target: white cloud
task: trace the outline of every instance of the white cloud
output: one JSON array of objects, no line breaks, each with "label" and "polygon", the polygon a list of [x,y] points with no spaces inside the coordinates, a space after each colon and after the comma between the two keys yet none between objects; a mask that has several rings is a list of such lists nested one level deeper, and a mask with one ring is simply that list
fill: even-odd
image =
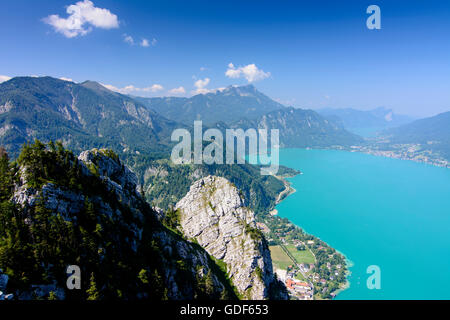
[{"label": "white cloud", "polygon": [[132,36],[126,34],[122,35],[124,36],[124,40],[125,42],[131,44],[129,45],[134,45],[134,40]]},{"label": "white cloud", "polygon": [[257,67],[255,64],[250,64],[246,66],[236,68],[232,63],[230,63],[226,72],[225,73],[226,76],[230,78],[245,78],[249,83],[265,79],[266,78],[270,77],[270,72],[265,72]]},{"label": "white cloud", "polygon": [[120,89],[112,85],[100,83],[102,86],[110,90],[115,92],[119,92],[120,94]]},{"label": "white cloud", "polygon": [[176,95],[181,94],[185,94],[186,92],[185,88],[181,86],[177,88],[174,88],[168,91],[170,94],[174,94]]},{"label": "white cloud", "polygon": [[227,88],[223,87],[213,89],[209,89],[205,87],[210,83],[210,79],[208,78],[204,78],[206,79],[200,79],[196,81],[195,80],[194,87],[195,85],[196,89],[190,92],[195,95],[198,94],[216,93],[216,92],[225,90]]},{"label": "white cloud", "polygon": [[119,23],[117,15],[113,14],[109,10],[95,7],[92,1],[88,0],[80,1],[67,7],[66,11],[68,15],[68,18],[63,18],[58,15],[51,15],[43,19],[44,22],[52,26],[56,32],[61,33],[68,38],[86,35],[88,33],[95,27],[105,29],[119,28]]},{"label": "white cloud", "polygon": [[125,34],[123,36],[125,42],[131,45],[138,45],[142,47],[146,47],[155,46],[157,43],[157,41],[154,37],[151,41],[145,38],[141,38],[143,39],[139,42],[136,42],[134,38],[131,35]]},{"label": "white cloud", "polygon": [[64,77],[60,77],[59,79],[65,81],[67,81],[74,82],[73,79]]},{"label": "white cloud", "polygon": [[149,39],[143,38],[141,42],[140,41],[140,46],[145,47],[155,46],[157,43],[157,41],[154,37],[151,41],[147,40]]},{"label": "white cloud", "polygon": [[201,89],[205,87],[209,84],[210,80],[209,78],[205,78],[205,79],[202,80],[202,79],[197,80],[194,85],[196,88]]},{"label": "white cloud", "polygon": [[225,75],[230,78],[238,78],[240,77],[242,73],[240,69],[236,69],[232,63],[230,63],[226,72]]},{"label": "white cloud", "polygon": [[155,92],[160,91],[164,89],[162,85],[156,84],[152,85],[150,88],[146,88],[151,90],[148,91]]},{"label": "white cloud", "polygon": [[208,89],[205,87],[209,84],[210,80],[209,78],[202,79],[200,79],[196,81],[195,81],[194,85],[196,88],[196,90],[193,90],[192,93],[195,94],[205,94],[213,91],[215,90]]},{"label": "white cloud", "polygon": [[11,79],[11,77],[3,75],[0,75],[0,83],[5,82]]},{"label": "white cloud", "polygon": [[102,84],[103,86],[112,91],[124,94],[129,94],[133,93],[137,94],[142,93],[156,93],[156,92],[164,90],[163,86],[159,84],[155,84],[151,86],[142,88],[136,87],[132,85],[129,85],[122,88],[119,88],[112,85],[106,84]]}]

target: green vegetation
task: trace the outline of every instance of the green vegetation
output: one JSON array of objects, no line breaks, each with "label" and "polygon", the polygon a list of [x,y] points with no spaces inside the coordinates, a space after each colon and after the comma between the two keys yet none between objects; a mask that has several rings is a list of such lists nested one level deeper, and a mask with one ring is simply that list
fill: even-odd
[{"label": "green vegetation", "polygon": [[51,183],[61,186],[67,186],[68,188],[81,190],[83,186],[81,180],[81,168],[78,163],[78,160],[71,151],[65,150],[61,142],[54,143],[50,141],[47,151],[47,146],[37,140],[33,145],[25,144],[17,160],[18,165],[26,168],[27,183],[30,187],[40,189],[44,184]]},{"label": "green vegetation", "polygon": [[[133,237],[129,226],[134,225],[140,226],[145,230],[142,237],[147,237],[157,227],[149,206],[143,200],[139,204],[141,211],[146,213],[143,221],[134,216],[128,207],[123,206],[115,195],[111,194],[104,182],[93,176],[84,176],[78,161],[71,152],[64,149],[61,143],[50,143],[46,146],[37,140],[34,145],[25,145],[16,163],[6,163],[4,156],[1,161],[0,179],[10,185],[18,167],[25,168],[27,185],[36,190],[40,190],[49,183],[83,196],[85,200],[81,210],[68,217],[52,211],[45,206],[46,199],[40,195],[35,205],[24,210],[17,208],[9,200],[14,190],[2,188],[2,200],[0,214],[0,267],[10,276],[10,290],[24,290],[32,284],[61,283],[60,287],[65,288],[66,275],[65,270],[67,265],[76,264],[80,266],[83,274],[93,275],[89,277],[82,277],[82,286],[87,291],[66,291],[67,299],[96,299],[100,296],[107,298],[117,298],[118,290],[123,290],[126,299],[133,297],[139,288],[134,285],[138,273],[144,266],[152,271],[163,267],[158,258],[159,254],[157,248],[151,246],[143,245],[138,252],[134,252],[128,243]],[[120,216],[111,217],[101,213],[96,203],[89,200],[99,197],[114,210],[121,212]]]},{"label": "green vegetation", "polygon": [[[264,223],[270,229],[269,233],[265,235],[269,244],[274,265],[282,269],[288,270],[289,265],[295,267],[294,260],[299,264],[312,264],[314,267],[307,272],[307,280],[303,277],[302,273],[296,271],[296,277],[303,280],[313,283],[315,288],[315,297],[318,299],[328,299],[332,298],[332,293],[343,286],[346,282],[347,268],[345,257],[320,239],[312,235],[307,234],[300,228],[292,224],[288,219],[277,216],[272,216],[268,214],[258,216],[258,220]],[[289,257],[288,253],[280,246],[283,245],[292,257]]]},{"label": "green vegetation", "polygon": [[0,136],[0,144],[6,147],[12,158],[16,158],[20,151],[21,145],[36,138],[47,142],[51,140],[63,140],[65,145],[77,153],[91,148],[110,148],[121,156],[132,157],[137,151],[154,159],[169,152],[170,134],[174,128],[179,126],[148,109],[142,104],[126,96],[108,90],[95,82],[87,82],[78,84],[49,77],[19,77],[0,84],[0,105],[8,104],[15,106],[8,112],[0,114],[0,129],[7,125],[10,129]]},{"label": "green vegetation", "polygon": [[263,273],[260,267],[258,266],[255,267],[255,272],[257,276],[260,280],[263,280]]},{"label": "green vegetation", "polygon": [[98,300],[100,299],[100,295],[98,291],[96,281],[95,283],[95,278],[94,273],[91,273],[90,281],[90,285],[87,291],[87,300]]},{"label": "green vegetation", "polygon": [[48,300],[55,301],[53,300],[58,300],[56,293],[53,291],[52,290],[49,294]]},{"label": "green vegetation", "polygon": [[178,227],[179,228],[180,226],[180,211],[178,210],[174,210],[173,208],[169,208],[165,213],[162,222],[165,226],[175,232],[179,233]]},{"label": "green vegetation", "polygon": [[[25,145],[16,162],[9,162],[7,154],[2,151],[0,160],[0,267],[9,277],[8,292],[26,291],[36,284],[42,285],[56,283],[57,287],[65,290],[66,299],[86,300],[117,299],[133,300],[139,297],[159,300],[168,298],[167,285],[163,276],[167,269],[174,269],[179,290],[186,293],[194,291],[196,296],[208,299],[213,297],[205,292],[211,292],[211,274],[200,281],[192,268],[191,261],[177,256],[176,250],[163,251],[158,239],[154,235],[163,232],[174,241],[184,241],[182,237],[163,226],[156,219],[156,214],[143,198],[134,200],[133,211],[122,203],[115,193],[110,190],[108,184],[94,175],[85,175],[79,162],[70,151],[64,149],[60,143],[45,145],[37,141],[31,145]],[[43,190],[50,187],[69,193],[82,199],[80,209],[63,213],[48,209],[46,205],[48,201]],[[27,187],[38,195],[34,205],[21,208],[10,201],[13,194],[19,168],[24,169]],[[66,290],[66,267],[73,264],[80,266],[82,275],[82,290]],[[224,277],[219,267],[212,262],[211,272],[217,274],[229,287],[229,280]],[[178,220],[176,210],[165,220],[174,229]],[[230,288],[228,293],[214,291],[215,295],[235,298]],[[57,299],[56,292],[50,292],[44,299]],[[206,254],[203,249],[193,244],[193,250]],[[111,208],[109,212],[104,210],[105,205]],[[205,287],[198,284],[205,280]]]},{"label": "green vegetation", "polygon": [[313,110],[306,110],[284,106],[266,96],[250,85],[236,88],[231,87],[222,92],[205,95],[199,95],[189,98],[137,98],[138,101],[167,118],[191,126],[194,120],[199,120],[199,115],[206,126],[216,127],[224,132],[224,127],[245,129],[254,128],[280,129],[280,144],[284,147],[330,147],[334,145],[349,146],[354,144],[363,143],[363,139],[358,136],[347,131],[338,123],[331,119],[326,119]]},{"label": "green vegetation", "polygon": [[[274,265],[279,269],[288,271],[296,269],[296,266],[302,264],[313,264],[316,262],[314,256],[309,249],[305,249],[300,251],[293,245],[277,245],[270,247],[272,257]],[[301,272],[297,272],[296,277],[301,280],[308,281]]]},{"label": "green vegetation", "polygon": [[287,245],[285,246],[290,253],[295,259],[298,263],[314,264],[315,260],[314,256],[308,248],[307,248],[303,250],[299,250],[293,245]]},{"label": "green vegetation", "polygon": [[[233,285],[228,275],[227,266],[225,262],[212,256],[208,256],[208,262],[209,270],[206,277],[201,278],[197,277],[198,283],[196,291],[197,291],[196,298],[199,299],[213,299],[228,300],[241,299],[238,291]],[[215,292],[212,292],[213,283],[212,276],[213,274],[219,279],[224,286],[223,290],[219,293]],[[197,243],[194,247],[201,248]],[[200,271],[204,270],[197,270],[197,275]]]},{"label": "green vegetation", "polygon": [[[168,209],[176,204],[188,191],[193,182],[204,176],[213,175],[224,177],[237,187],[241,191],[247,205],[256,213],[266,212],[275,206],[276,200],[279,193],[283,191],[285,187],[282,181],[272,176],[261,176],[258,166],[248,164],[238,165],[179,165],[175,166],[168,160],[141,162],[133,168],[141,178],[141,183],[143,184],[147,199],[150,203],[163,209]],[[282,167],[285,172],[293,173],[296,172]],[[154,173],[149,174],[150,168]]]},{"label": "green vegetation", "polygon": [[288,178],[288,177],[292,177],[298,175],[300,172],[294,169],[284,166],[279,166],[279,167],[278,171],[276,175],[279,177]]},{"label": "green vegetation", "polygon": [[280,139],[280,144],[282,147],[297,148],[327,148],[336,146],[347,147],[364,143],[363,138],[347,131],[341,126],[329,119],[323,117],[313,110],[308,110],[289,107],[270,112],[256,119],[252,120],[241,119],[235,123],[228,124],[232,128],[241,128],[245,130],[251,128],[259,128],[263,127],[268,130],[275,129],[279,129]]},{"label": "green vegetation", "polygon": [[278,268],[284,270],[289,269],[287,268],[293,264],[293,262],[290,258],[285,252],[279,245],[275,245],[277,246],[269,246],[270,250],[273,264]]},{"label": "green vegetation", "polygon": [[[179,231],[179,213],[170,210],[160,225],[149,205],[143,199],[139,199],[138,210],[144,216],[138,218],[130,208],[124,205],[100,178],[100,172],[94,163],[87,168],[93,174],[86,177],[74,153],[64,148],[62,142],[54,143],[50,140],[63,140],[65,146],[76,152],[98,147],[99,153],[121,164],[119,157],[137,173],[147,200],[163,209],[169,209],[186,194],[193,182],[209,174],[225,177],[240,190],[247,206],[256,212],[257,221],[266,223],[270,229],[269,242],[276,246],[282,239],[292,242],[313,239],[316,244],[309,247],[317,259],[317,273],[328,280],[333,271],[326,267],[327,262],[332,261],[333,266],[343,261],[342,257],[317,238],[304,234],[302,230],[291,225],[289,221],[267,215],[275,206],[279,194],[285,189],[283,182],[275,177],[260,175],[260,167],[248,164],[238,165],[173,165],[168,159],[171,144],[169,140],[171,131],[184,126],[166,119],[147,107],[169,112],[186,111],[184,98],[167,100],[163,99],[139,102],[131,98],[108,90],[94,81],[78,84],[47,77],[39,78],[23,77],[0,83],[0,105],[10,104],[14,107],[0,115],[0,128],[8,128],[0,138],[0,143],[6,146],[7,150],[0,148],[0,266],[10,277],[11,286],[17,289],[29,287],[31,283],[63,283],[66,276],[65,267],[69,264],[81,264],[83,273],[93,275],[94,279],[83,277],[83,293],[67,292],[68,299],[93,297],[110,298],[133,299],[139,294],[151,298],[168,298],[163,277],[165,267],[174,267],[182,273],[192,267],[165,256],[153,235],[158,230],[163,230],[175,238],[182,240]],[[251,120],[240,119],[242,113],[229,113],[231,125],[246,128],[258,128],[264,113],[269,128],[280,129],[281,144],[286,147],[347,145],[361,140],[310,110],[285,108],[256,91],[253,87],[235,89],[246,91],[248,99],[240,95],[201,95],[191,98],[197,107],[214,102],[213,113],[206,115],[212,123],[223,118],[223,106],[254,108],[256,101],[259,107]],[[82,201],[81,209],[67,217],[44,207],[47,200],[42,194],[42,189],[50,185],[80,197]],[[16,207],[10,200],[19,175],[18,168],[26,168],[27,187],[38,195],[35,206],[25,209]],[[187,272],[180,281],[188,287],[199,280]],[[106,203],[117,215],[103,215],[100,202]],[[135,251],[130,249],[136,239],[135,227],[143,231]],[[279,176],[295,175],[296,171],[280,166]],[[195,293],[200,297],[209,285],[205,282]],[[33,138],[51,141],[46,145],[38,141],[33,144],[26,142]],[[255,239],[262,236],[259,230],[248,230]],[[192,114],[181,118],[191,123]],[[182,112],[176,112],[167,117],[181,116]],[[340,276],[333,282],[341,283],[344,276]],[[166,108],[171,103],[178,104],[176,108]],[[218,267],[212,274],[223,274]],[[278,123],[286,123],[286,127],[280,128]],[[173,260],[174,264],[169,266],[165,263]]]},{"label": "green vegetation", "polygon": [[135,98],[140,102],[167,118],[184,124],[192,125],[195,120],[199,120],[198,115],[200,115],[205,125],[212,125],[218,122],[231,122],[240,120],[243,114],[248,118],[255,118],[268,112],[284,108],[284,106],[256,90],[255,86],[249,85],[236,88],[231,86],[224,91],[206,95],[196,95],[190,98]]},{"label": "green vegetation", "polygon": [[113,150],[109,149],[100,149],[99,152],[103,154],[103,155],[112,159],[118,163],[120,162],[119,156]]},{"label": "green vegetation", "polygon": [[405,125],[382,132],[380,139],[366,148],[370,150],[362,150],[364,151],[376,151],[381,150],[394,152],[403,158],[416,160],[440,165],[450,167],[450,112],[445,112],[429,118],[421,119]]},{"label": "green vegetation", "polygon": [[245,224],[244,230],[246,234],[250,235],[251,239],[256,241],[260,241],[264,239],[264,237],[261,231],[258,229],[252,227],[248,224]]}]

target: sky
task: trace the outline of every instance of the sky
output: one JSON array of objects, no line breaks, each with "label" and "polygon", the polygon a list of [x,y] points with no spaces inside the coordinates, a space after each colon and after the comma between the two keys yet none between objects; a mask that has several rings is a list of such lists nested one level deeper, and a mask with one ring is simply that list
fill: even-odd
[{"label": "sky", "polygon": [[[312,109],[328,107],[339,108],[349,107],[364,110],[380,107],[392,108],[395,112],[420,117],[430,116],[450,110],[450,2],[433,0],[387,1],[374,0],[346,1],[281,1],[249,0],[205,1],[69,0],[29,1],[21,0],[0,0],[0,82],[16,76],[51,76],[79,82],[90,80],[98,81],[113,90],[138,96],[188,96],[205,93],[231,85],[253,84],[257,89],[283,104]],[[368,29],[366,23],[368,6],[374,4],[380,8],[381,29]]]}]

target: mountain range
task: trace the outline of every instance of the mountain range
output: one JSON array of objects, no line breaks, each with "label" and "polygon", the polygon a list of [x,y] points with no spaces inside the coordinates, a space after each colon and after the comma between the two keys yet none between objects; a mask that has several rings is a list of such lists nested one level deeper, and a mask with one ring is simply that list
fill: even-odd
[{"label": "mountain range", "polygon": [[4,145],[12,155],[17,155],[20,145],[36,138],[44,141],[55,140],[61,140],[72,149],[78,151],[89,148],[98,147],[108,147],[120,152],[152,152],[166,150],[171,131],[180,125],[167,119],[127,96],[110,91],[96,82],[88,81],[79,84],[48,77],[19,77],[0,84],[0,144]]},{"label": "mountain range", "polygon": [[[287,294],[282,283],[274,276],[269,248],[263,234],[257,229],[253,212],[245,206],[241,193],[227,179],[210,176],[195,183],[183,200],[178,203],[177,210],[155,211],[141,195],[136,175],[110,149],[95,149],[82,152],[78,157],[58,143],[45,145],[37,141],[32,145],[24,146],[16,162],[10,162],[4,153],[0,159],[0,299],[37,300],[153,300],[208,299],[287,299]],[[76,277],[80,283],[75,290],[66,283],[72,283],[66,272],[68,266],[77,271]],[[202,224],[195,223],[196,219],[202,219]]]},{"label": "mountain range", "polygon": [[78,152],[82,150],[97,147],[110,148],[127,158],[131,155],[139,154],[152,155],[152,158],[165,157],[170,153],[170,135],[175,128],[192,128],[194,120],[202,119],[206,127],[225,127],[231,127],[279,129],[281,145],[287,147],[327,147],[335,145],[348,146],[363,141],[358,137],[348,132],[332,120],[326,119],[311,110],[288,108],[276,102],[260,92],[252,85],[237,87],[233,86],[211,93],[196,95],[190,98],[141,98],[131,97],[111,91],[94,81],[87,81],[80,84],[49,77],[18,77],[0,84],[0,145],[4,145],[12,157],[17,155],[22,143],[36,139],[44,141],[55,140],[62,140],[65,145]]},{"label": "mountain range", "polygon": [[389,128],[399,126],[413,121],[414,118],[404,115],[395,114],[392,109],[381,107],[367,111],[358,110],[351,108],[344,108],[340,109],[326,108],[317,110],[318,113],[328,118],[341,123],[343,127],[349,130],[365,128],[375,128],[381,130],[385,128]]},{"label": "mountain range", "polygon": [[217,122],[222,121],[226,123],[234,122],[243,118],[250,119],[255,119],[269,112],[284,108],[284,106],[260,92],[252,85],[238,87],[236,86],[230,86],[224,89],[220,89],[210,93],[204,94],[199,94],[189,98],[176,98],[172,97],[162,98],[134,98],[136,99],[163,116],[169,119],[192,126],[194,120],[202,120],[205,125],[211,125]]},{"label": "mountain range", "polygon": [[[280,195],[290,187],[277,176],[261,176],[257,165],[210,165],[202,164],[174,165],[169,159],[172,130],[179,128],[192,129],[193,120],[203,119],[206,128],[279,129],[281,147],[318,148],[358,146],[367,143],[364,139],[346,130],[344,120],[333,114],[321,115],[315,111],[283,106],[258,91],[254,86],[233,87],[187,98],[136,98],[111,91],[94,81],[78,83],[46,77],[18,77],[0,84],[0,142],[6,149],[0,149],[0,291],[10,290],[20,299],[179,299],[212,298],[287,299],[284,286],[274,276],[267,242],[255,222],[269,217]],[[398,144],[418,144],[450,159],[450,112],[383,131],[380,140],[389,147]],[[346,121],[353,124],[388,123],[407,121],[385,109],[375,109],[356,119],[349,116]],[[65,269],[68,264],[80,264],[83,274],[83,291],[72,292],[65,289]],[[278,175],[294,176],[297,172],[281,166]],[[58,142],[23,144],[34,139]],[[78,153],[86,148],[78,157],[66,147]]]},{"label": "mountain range", "polygon": [[243,119],[237,121],[229,124],[229,128],[240,128],[244,129],[255,128],[268,129],[266,130],[278,129],[280,133],[280,147],[303,148],[309,147],[314,148],[320,147],[343,146],[347,147],[352,145],[365,143],[363,139],[355,134],[349,132],[334,121],[326,119],[313,110],[300,109],[291,107],[287,107],[266,113],[253,120]]},{"label": "mountain range", "polygon": [[383,139],[387,139],[392,144],[420,144],[422,149],[427,149],[439,154],[450,162],[450,112],[445,112],[432,117],[417,120],[411,123],[395,128],[393,128],[383,131],[381,135]]},{"label": "mountain range", "polygon": [[[284,106],[260,92],[252,85],[238,87],[233,86],[188,98],[165,97],[161,98],[146,98],[132,97],[111,91],[93,80],[78,83],[47,77],[16,77],[0,84],[0,145],[4,146],[11,157],[15,158],[24,143],[36,139],[44,141],[61,140],[65,146],[76,152],[92,148],[110,148],[116,152],[133,168],[151,166],[151,161],[169,157],[172,144],[170,140],[171,133],[178,128],[192,129],[193,121],[200,119],[204,121],[204,128],[213,127],[221,129],[251,128],[278,129],[280,133],[280,147],[348,147],[356,145],[364,145],[366,141],[350,131],[357,127],[376,127],[384,130],[380,136],[390,143],[414,143],[439,154],[446,159],[450,159],[448,113],[425,119],[413,121],[411,117],[394,114],[390,109],[382,108],[366,111],[350,109],[324,109],[316,111]],[[216,170],[200,170],[214,175]]]}]

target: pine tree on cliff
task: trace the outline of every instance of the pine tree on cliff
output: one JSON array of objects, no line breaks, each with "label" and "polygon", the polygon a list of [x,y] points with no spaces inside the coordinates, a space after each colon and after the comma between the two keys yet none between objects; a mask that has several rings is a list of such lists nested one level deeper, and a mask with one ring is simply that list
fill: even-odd
[{"label": "pine tree on cliff", "polygon": [[5,148],[2,146],[0,146],[0,159],[6,158],[6,160],[9,160],[8,155]]},{"label": "pine tree on cliff", "polygon": [[100,298],[100,294],[97,288],[97,285],[95,279],[94,273],[91,273],[90,281],[90,285],[87,291],[86,290],[87,296],[87,300],[99,300]]},{"label": "pine tree on cliff", "polygon": [[12,178],[11,169],[10,167],[8,155],[3,147],[0,147],[0,202],[2,202],[8,200],[11,195],[12,183]]}]

